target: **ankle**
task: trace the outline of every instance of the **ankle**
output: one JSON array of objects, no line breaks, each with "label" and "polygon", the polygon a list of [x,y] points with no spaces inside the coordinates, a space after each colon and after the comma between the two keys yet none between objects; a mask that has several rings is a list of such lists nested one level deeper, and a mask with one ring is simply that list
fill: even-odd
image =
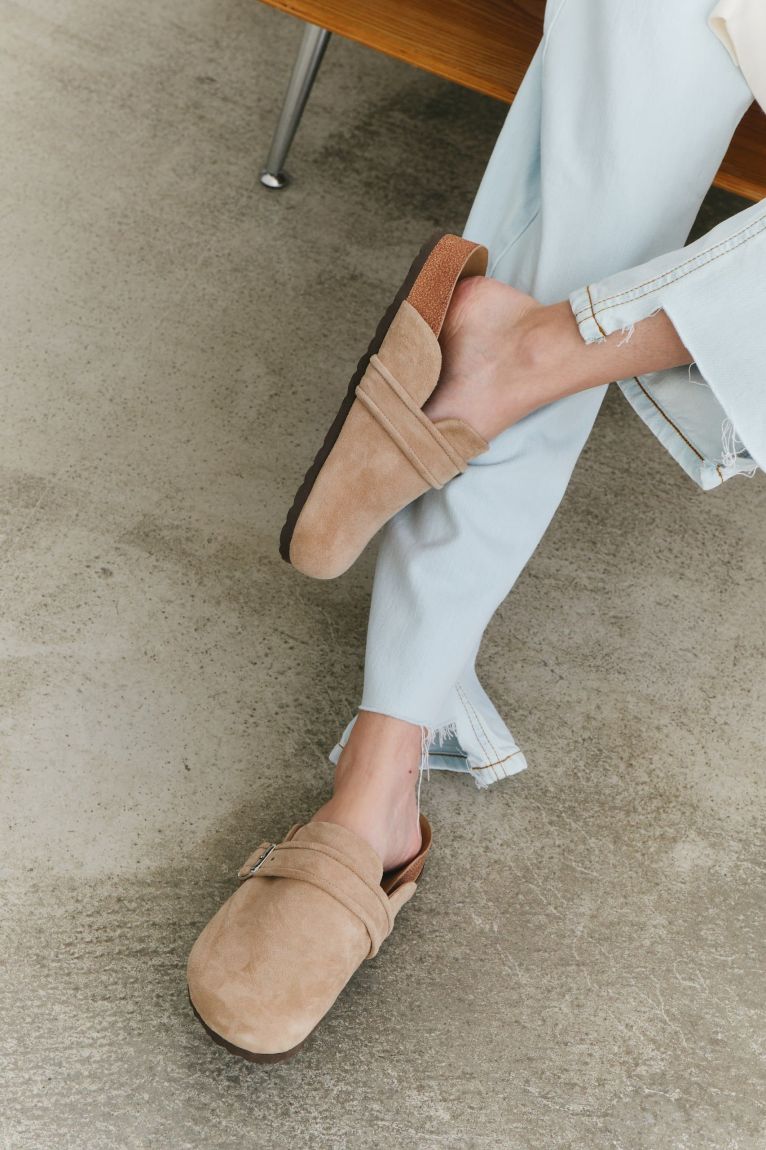
[{"label": "ankle", "polygon": [[330,799],[314,815],[312,821],[325,821],[341,825],[351,830],[370,844],[381,859],[385,871],[408,861],[417,853],[421,840],[415,782],[411,780],[400,786],[394,786],[379,771],[377,775],[362,776],[358,773],[341,776]]},{"label": "ankle", "polygon": [[347,827],[369,842],[381,858],[385,869],[400,865],[412,858],[419,848],[421,836],[418,817],[417,792],[420,765],[421,731],[419,727],[370,712],[361,712],[336,768],[332,798],[314,815],[314,820],[334,822]]},{"label": "ankle", "polygon": [[[568,304],[542,305],[532,300],[514,314],[512,321],[499,330],[491,367],[492,383],[488,391],[491,401],[484,415],[483,433],[489,440],[540,407],[592,385],[585,367],[583,351],[584,345]],[[514,308],[513,294],[509,307]]]},{"label": "ankle", "polygon": [[408,778],[417,777],[420,762],[422,738],[421,727],[377,712],[360,711],[341,755],[336,772],[336,780],[351,772],[373,776],[384,776],[394,781],[404,782]]},{"label": "ankle", "polygon": [[357,798],[376,804],[381,808],[390,811],[406,809],[411,798],[415,797],[420,765],[419,755],[398,757],[386,757],[378,751],[368,756],[353,752],[347,754],[345,749],[336,767],[333,782],[333,798],[355,802]]}]

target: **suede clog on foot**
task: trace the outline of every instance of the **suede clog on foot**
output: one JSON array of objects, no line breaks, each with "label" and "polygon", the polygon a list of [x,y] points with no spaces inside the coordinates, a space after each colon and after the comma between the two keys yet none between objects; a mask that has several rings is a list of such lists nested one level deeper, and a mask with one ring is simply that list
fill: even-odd
[{"label": "suede clog on foot", "polygon": [[330,1008],[361,962],[374,956],[393,928],[396,914],[415,892],[431,842],[431,829],[425,817],[420,815],[422,842],[418,855],[398,869],[384,873],[380,858],[367,842],[348,829],[326,821],[295,825],[281,844],[263,843],[247,860],[239,872],[243,884],[208,923],[192,948],[188,963],[188,986],[192,1008],[212,1038],[230,1051],[251,1061],[274,1062],[294,1055]]},{"label": "suede clog on foot", "polygon": [[420,253],[352,377],[345,400],[297,494],[280,536],[281,556],[304,574],[318,578],[332,578],[344,573],[387,520],[430,488],[439,488],[466,469],[469,460],[489,449],[487,442],[460,418],[431,422],[422,409],[438,383],[442,361],[438,337],[456,284],[464,277],[485,275],[488,251],[481,245],[446,233],[431,240]]}]

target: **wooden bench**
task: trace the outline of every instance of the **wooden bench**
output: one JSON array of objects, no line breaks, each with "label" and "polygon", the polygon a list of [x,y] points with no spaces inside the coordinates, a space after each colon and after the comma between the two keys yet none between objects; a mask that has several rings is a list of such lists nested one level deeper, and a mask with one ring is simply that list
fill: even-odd
[{"label": "wooden bench", "polygon": [[[261,181],[266,187],[281,188],[288,181],[282,168],[331,33],[336,33],[482,93],[511,104],[542,34],[545,0],[317,0],[263,0],[307,23]],[[718,186],[756,201],[766,197],[766,117],[755,104],[741,123],[714,182]]]}]

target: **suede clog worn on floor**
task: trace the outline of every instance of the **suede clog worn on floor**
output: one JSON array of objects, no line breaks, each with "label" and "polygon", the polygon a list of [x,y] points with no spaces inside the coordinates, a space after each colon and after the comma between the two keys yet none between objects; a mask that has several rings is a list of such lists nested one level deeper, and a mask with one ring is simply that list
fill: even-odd
[{"label": "suede clog worn on floor", "polygon": [[352,377],[344,402],[297,494],[282,531],[279,548],[283,557],[304,574],[318,578],[332,578],[344,573],[387,520],[430,488],[439,488],[466,469],[469,460],[489,449],[486,440],[460,418],[432,422],[422,410],[438,383],[443,358],[438,338],[455,287],[462,278],[486,274],[487,249],[450,233],[434,237],[421,251]]},{"label": "suede clog worn on floor", "polygon": [[212,1038],[230,1051],[251,1061],[270,1062],[288,1058],[300,1048],[363,961],[374,956],[392,929],[397,912],[414,894],[432,839],[428,821],[420,815],[422,846],[412,861],[384,874],[380,858],[367,842],[348,829],[326,821],[294,825],[282,843],[262,843],[238,872],[243,884],[208,923],[193,946],[188,963],[188,987],[192,1008]]}]

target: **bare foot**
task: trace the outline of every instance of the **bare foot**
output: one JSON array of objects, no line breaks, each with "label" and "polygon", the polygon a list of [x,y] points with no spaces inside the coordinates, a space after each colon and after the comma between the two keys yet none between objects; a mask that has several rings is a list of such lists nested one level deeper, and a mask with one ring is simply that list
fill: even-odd
[{"label": "bare foot", "polygon": [[488,441],[536,409],[569,395],[610,382],[689,363],[693,358],[663,310],[638,322],[629,340],[619,331],[589,344],[583,339],[568,300],[544,306],[530,296],[495,279],[471,276],[458,284],[448,310],[440,338],[444,362],[439,383],[423,409],[433,421],[460,417]]},{"label": "bare foot", "polygon": [[381,858],[385,871],[407,862],[417,854],[421,844],[417,804],[417,785],[420,765],[421,735],[420,727],[374,712],[360,711],[336,769],[333,796],[313,817],[313,821],[326,821],[345,826],[367,841]]},{"label": "bare foot", "polygon": [[526,413],[523,402],[525,389],[521,387],[526,335],[530,318],[542,307],[534,298],[498,280],[481,277],[469,277],[458,284],[446,315],[440,338],[443,356],[443,365],[439,384],[423,409],[432,421],[454,417],[461,418],[489,441]]}]

